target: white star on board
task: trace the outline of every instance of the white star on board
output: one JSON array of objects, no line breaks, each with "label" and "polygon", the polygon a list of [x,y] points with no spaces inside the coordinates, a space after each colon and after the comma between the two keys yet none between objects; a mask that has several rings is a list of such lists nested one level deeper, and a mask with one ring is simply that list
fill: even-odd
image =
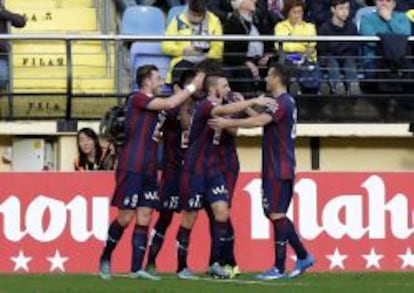
[{"label": "white star on board", "polygon": [[380,264],[379,262],[384,256],[385,255],[378,254],[376,253],[375,248],[371,248],[370,253],[371,254],[365,254],[361,256],[366,260],[366,264],[365,268],[367,269],[371,267],[375,267],[379,269],[380,268]]},{"label": "white star on board", "polygon": [[64,263],[68,261],[69,259],[68,257],[64,257],[60,254],[59,250],[56,250],[55,255],[52,257],[47,257],[47,259],[51,264],[50,270],[51,272],[57,269],[58,269],[63,272],[65,271]]},{"label": "white star on board", "polygon": [[27,273],[29,270],[28,263],[34,258],[27,256],[27,257],[25,256],[23,251],[21,250],[20,249],[19,254],[17,257],[10,257],[10,258],[15,264],[14,268],[14,272],[18,271],[20,269],[25,270]]},{"label": "white star on board", "polygon": [[406,252],[407,253],[398,255],[398,256],[403,262],[401,268],[412,267],[414,267],[414,255],[411,251],[411,248],[407,248]]},{"label": "white star on board", "polygon": [[345,268],[343,263],[346,258],[348,258],[348,256],[339,252],[338,248],[337,247],[332,255],[327,255],[326,257],[331,261],[329,269],[332,269],[336,267],[343,269]]}]

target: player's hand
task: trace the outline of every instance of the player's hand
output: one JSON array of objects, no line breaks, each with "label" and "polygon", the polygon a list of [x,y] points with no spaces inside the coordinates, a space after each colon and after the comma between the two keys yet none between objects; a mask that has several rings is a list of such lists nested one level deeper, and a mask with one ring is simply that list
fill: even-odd
[{"label": "player's hand", "polygon": [[233,95],[233,97],[236,102],[244,101],[245,99],[243,95],[240,94],[242,93],[234,92]]},{"label": "player's hand", "polygon": [[262,95],[254,99],[255,104],[259,106],[269,107],[273,108],[277,107],[277,103],[275,99],[273,98],[269,98]]},{"label": "player's hand", "polygon": [[221,129],[226,128],[226,123],[227,119],[219,117],[216,117],[208,120],[208,124],[211,128],[215,129],[219,128]]},{"label": "player's hand", "polygon": [[194,78],[192,82],[192,83],[196,88],[197,90],[201,90],[203,86],[203,84],[205,77],[205,73],[200,73],[202,72],[198,73],[197,74]]}]

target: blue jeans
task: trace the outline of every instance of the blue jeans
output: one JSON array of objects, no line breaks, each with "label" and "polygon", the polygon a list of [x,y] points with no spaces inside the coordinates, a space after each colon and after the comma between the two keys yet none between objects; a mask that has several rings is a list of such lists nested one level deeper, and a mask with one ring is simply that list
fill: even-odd
[{"label": "blue jeans", "polygon": [[335,89],[336,84],[341,81],[341,70],[342,70],[346,80],[345,83],[349,89],[349,83],[358,81],[357,74],[357,70],[356,65],[354,60],[349,58],[341,60],[339,60],[334,57],[328,57],[327,62],[328,70],[327,68],[329,81],[331,86]]}]

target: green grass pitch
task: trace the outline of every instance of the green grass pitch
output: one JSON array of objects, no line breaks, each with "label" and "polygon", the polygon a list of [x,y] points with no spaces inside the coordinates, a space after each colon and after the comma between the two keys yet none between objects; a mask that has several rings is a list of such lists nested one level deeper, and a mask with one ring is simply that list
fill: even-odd
[{"label": "green grass pitch", "polygon": [[291,292],[334,293],[361,293],[370,292],[377,293],[388,292],[405,293],[414,293],[414,273],[376,273],[308,273],[294,280],[262,281],[255,281],[252,274],[244,274],[238,278],[230,280],[213,280],[206,276],[201,276],[201,280],[195,281],[185,281],[179,280],[173,275],[162,275],[163,281],[134,280],[123,277],[115,277],[109,281],[101,281],[97,275],[51,274],[40,275],[32,274],[0,274],[0,293],[79,293],[95,293],[99,292],[118,293],[180,293],[184,292],[199,293],[231,293],[264,292],[287,293]]}]

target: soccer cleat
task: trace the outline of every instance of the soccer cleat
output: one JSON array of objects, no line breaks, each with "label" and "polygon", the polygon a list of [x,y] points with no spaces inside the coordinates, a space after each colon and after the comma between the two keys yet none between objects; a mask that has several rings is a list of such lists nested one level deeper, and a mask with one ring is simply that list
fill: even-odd
[{"label": "soccer cleat", "polygon": [[156,281],[161,280],[161,278],[144,270],[140,270],[136,272],[131,272],[129,275],[130,278],[135,279],[137,278],[151,280]]},{"label": "soccer cleat", "polygon": [[230,273],[225,270],[220,264],[216,262],[217,263],[212,264],[208,269],[208,272],[212,277],[222,279],[226,279],[230,278]]},{"label": "soccer cleat", "polygon": [[177,273],[178,278],[184,280],[197,280],[200,278],[193,273],[187,268],[184,268],[184,269]]},{"label": "soccer cleat", "polygon": [[229,265],[225,265],[224,268],[225,271],[229,273],[230,277],[229,278],[231,279],[236,277],[240,275],[241,273],[241,272],[238,266],[237,265],[233,267]]},{"label": "soccer cleat", "polygon": [[298,259],[296,262],[295,268],[290,273],[288,277],[291,278],[295,278],[299,276],[304,273],[307,269],[314,265],[315,261],[314,257],[311,255],[309,253],[305,259]]},{"label": "soccer cleat", "polygon": [[263,280],[274,280],[286,278],[286,275],[282,273],[280,273],[278,269],[275,267],[274,267],[270,269],[269,270],[255,276],[256,279]]},{"label": "soccer cleat", "polygon": [[106,280],[110,280],[111,278],[111,273],[110,262],[109,260],[105,260],[101,259],[100,261],[99,270],[99,274],[101,278],[101,279]]}]

